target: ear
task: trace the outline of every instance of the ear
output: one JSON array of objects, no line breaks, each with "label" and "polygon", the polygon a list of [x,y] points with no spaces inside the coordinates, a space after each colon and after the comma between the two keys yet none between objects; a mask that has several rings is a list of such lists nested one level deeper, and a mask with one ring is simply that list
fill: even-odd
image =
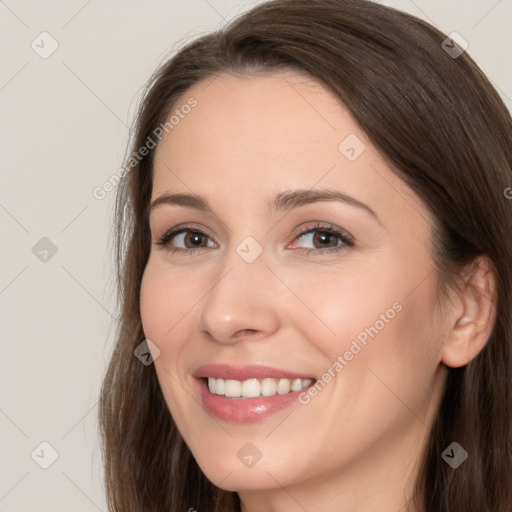
[{"label": "ear", "polygon": [[448,315],[451,325],[447,326],[449,330],[444,342],[441,354],[441,359],[444,364],[450,367],[460,367],[469,363],[483,349],[491,334],[495,323],[496,315],[496,299],[495,295],[496,279],[491,261],[487,256],[478,256],[473,262],[461,290],[456,293],[457,297],[452,304],[452,315]]}]

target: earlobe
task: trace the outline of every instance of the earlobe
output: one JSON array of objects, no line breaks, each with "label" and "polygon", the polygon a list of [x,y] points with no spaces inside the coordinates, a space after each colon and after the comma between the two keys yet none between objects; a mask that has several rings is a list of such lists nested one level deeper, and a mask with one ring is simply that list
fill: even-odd
[{"label": "earlobe", "polygon": [[492,332],[496,317],[495,296],[495,286],[496,280],[492,264],[488,256],[478,256],[472,264],[462,289],[458,291],[459,305],[458,312],[452,322],[443,344],[441,361],[446,365],[454,368],[464,366],[477,356],[486,344]]}]

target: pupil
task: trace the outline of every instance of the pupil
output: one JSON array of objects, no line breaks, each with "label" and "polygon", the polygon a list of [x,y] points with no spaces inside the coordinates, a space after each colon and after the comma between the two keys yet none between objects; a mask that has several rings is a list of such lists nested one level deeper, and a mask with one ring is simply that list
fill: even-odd
[{"label": "pupil", "polygon": [[193,245],[200,245],[201,243],[201,236],[203,235],[196,233],[192,233],[191,236],[192,240],[191,241]]},{"label": "pupil", "polygon": [[320,244],[329,245],[329,240],[332,235],[330,233],[324,232],[318,232],[318,236]]}]

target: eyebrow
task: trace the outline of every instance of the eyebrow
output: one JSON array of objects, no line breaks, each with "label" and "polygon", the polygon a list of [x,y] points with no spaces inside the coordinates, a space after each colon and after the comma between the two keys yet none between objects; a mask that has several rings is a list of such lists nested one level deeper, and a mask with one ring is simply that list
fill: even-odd
[{"label": "eyebrow", "polygon": [[[277,194],[272,200],[267,203],[269,210],[274,212],[285,211],[289,211],[295,208],[319,202],[333,201],[340,202],[359,209],[363,210],[372,216],[381,224],[377,214],[368,206],[362,202],[346,194],[336,190],[328,189],[299,189],[297,190],[287,191]],[[202,195],[178,193],[170,194],[166,193],[152,201],[149,207],[149,213],[162,205],[170,205],[191,208],[208,213],[214,213],[208,202]]]}]

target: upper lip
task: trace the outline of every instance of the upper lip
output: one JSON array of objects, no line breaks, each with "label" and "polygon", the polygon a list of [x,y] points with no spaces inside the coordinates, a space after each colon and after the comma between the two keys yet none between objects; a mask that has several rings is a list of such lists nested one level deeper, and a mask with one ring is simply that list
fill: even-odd
[{"label": "upper lip", "polygon": [[268,366],[258,365],[242,365],[220,364],[208,364],[200,367],[192,374],[196,378],[203,378],[210,377],[220,379],[227,379],[243,381],[250,379],[276,378],[291,379],[315,379],[310,375],[302,374],[295,372]]}]

